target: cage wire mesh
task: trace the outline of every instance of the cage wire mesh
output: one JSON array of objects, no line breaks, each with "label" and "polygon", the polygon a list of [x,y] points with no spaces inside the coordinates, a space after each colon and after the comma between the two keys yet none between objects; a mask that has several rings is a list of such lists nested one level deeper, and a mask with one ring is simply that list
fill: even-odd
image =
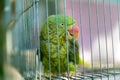
[{"label": "cage wire mesh", "polygon": [[[6,20],[6,24],[8,24],[8,27],[6,37],[6,41],[7,49],[6,47],[7,55],[7,61],[5,71],[5,80],[60,80],[68,80],[66,79],[73,80],[75,79],[80,80],[84,80],[82,79],[89,80],[119,80],[120,78],[120,58],[119,60],[120,54],[120,26],[119,21],[120,1],[118,0],[6,0],[5,14]],[[64,18],[65,21],[67,15],[71,16],[74,20],[75,19],[80,29],[79,40],[78,38],[79,50],[79,56],[83,59],[82,64],[78,67],[74,64],[75,69],[72,76],[68,75],[71,74],[70,67],[68,66],[67,67],[66,73],[68,73],[64,75],[62,74],[60,65],[62,64],[60,60],[60,46],[55,47],[57,50],[57,59],[58,65],[56,69],[57,73],[56,75],[53,75],[51,71],[52,71],[51,62],[52,61],[50,56],[52,55],[50,51],[52,50],[51,45],[48,45],[48,58],[46,57],[48,59],[48,63],[45,64],[47,64],[49,69],[47,76],[44,70],[44,66],[42,61],[40,61],[42,57],[41,53],[41,49],[44,49],[40,45],[40,36],[41,28],[45,20],[46,20],[47,26],[47,30],[49,31],[49,26],[48,17],[51,15],[57,15],[62,13],[65,17]],[[65,51],[67,63],[67,65],[69,65],[70,61],[69,60],[69,44],[68,35],[66,34],[66,40],[65,44],[66,46]],[[74,40],[73,41],[73,56],[75,64],[76,64],[76,51],[77,53],[76,46]],[[56,24],[57,36],[56,34],[58,44],[59,43],[58,28],[58,17],[56,17]],[[64,23],[66,28],[65,33],[67,33],[67,24],[66,20]],[[47,43],[51,43],[50,37],[48,36],[47,39]],[[86,66],[86,64],[84,61],[88,62],[90,66]],[[47,35],[51,35],[48,31]]]}]

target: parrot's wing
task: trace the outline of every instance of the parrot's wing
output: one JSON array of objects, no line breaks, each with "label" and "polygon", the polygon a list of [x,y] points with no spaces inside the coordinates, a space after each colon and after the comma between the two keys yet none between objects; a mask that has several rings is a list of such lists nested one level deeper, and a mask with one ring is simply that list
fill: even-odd
[{"label": "parrot's wing", "polygon": [[79,49],[79,44],[77,40],[74,41],[72,38],[69,42],[70,44],[69,57],[69,61],[75,63],[75,57],[76,59],[76,64],[82,66],[83,64],[85,68],[86,67],[90,68],[91,66],[89,65],[91,64],[81,58],[80,56]]},{"label": "parrot's wing", "polygon": [[78,41],[74,41],[74,39],[71,39],[69,42],[70,46],[69,53],[69,61],[75,63],[75,57],[76,59],[76,64],[79,64],[79,58],[80,60],[79,53],[79,46]]}]

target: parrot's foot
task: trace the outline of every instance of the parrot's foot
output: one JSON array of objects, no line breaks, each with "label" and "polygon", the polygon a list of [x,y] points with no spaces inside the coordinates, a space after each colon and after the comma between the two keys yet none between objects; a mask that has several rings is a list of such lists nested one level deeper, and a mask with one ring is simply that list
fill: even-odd
[{"label": "parrot's foot", "polygon": [[53,75],[49,73],[44,73],[44,77],[48,77],[47,78]]},{"label": "parrot's foot", "polygon": [[70,77],[75,76],[80,76],[81,75],[80,71],[79,73],[77,72],[75,73],[74,71],[70,71],[69,75]]},{"label": "parrot's foot", "polygon": [[79,69],[81,67],[83,67],[83,64],[85,68],[91,69],[91,64],[85,61],[84,60],[84,64],[82,60],[81,59],[79,66],[78,64]]},{"label": "parrot's foot", "polygon": [[76,76],[80,76],[82,74],[80,72],[76,72],[76,74],[74,71],[70,71],[69,74],[65,73],[62,75],[65,77],[71,77]]},{"label": "parrot's foot", "polygon": [[69,77],[74,76],[74,71],[70,71],[69,76],[71,76]]}]

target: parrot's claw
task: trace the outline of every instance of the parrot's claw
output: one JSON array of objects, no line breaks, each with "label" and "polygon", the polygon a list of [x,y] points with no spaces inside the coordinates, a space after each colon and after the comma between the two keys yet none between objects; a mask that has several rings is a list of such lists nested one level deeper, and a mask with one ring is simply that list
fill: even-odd
[{"label": "parrot's claw", "polygon": [[70,76],[71,77],[76,76],[80,76],[82,74],[77,72],[75,73],[74,71],[70,71],[69,77]]},{"label": "parrot's claw", "polygon": [[76,76],[80,76],[82,74],[80,72],[76,72],[76,74],[74,71],[70,71],[69,74],[65,73],[61,76],[66,77],[71,77]]},{"label": "parrot's claw", "polygon": [[44,77],[49,77],[53,74],[48,73],[44,73]]}]

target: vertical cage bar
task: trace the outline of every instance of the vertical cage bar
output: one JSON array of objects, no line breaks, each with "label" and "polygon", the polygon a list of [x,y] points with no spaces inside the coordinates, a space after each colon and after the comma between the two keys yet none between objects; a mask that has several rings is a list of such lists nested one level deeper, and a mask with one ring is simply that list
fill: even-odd
[{"label": "vertical cage bar", "polygon": [[81,4],[81,0],[79,0],[79,10],[80,22],[80,30],[81,42],[82,48],[81,46],[82,52],[83,63],[82,61],[83,65],[82,68],[83,66],[83,76],[85,74],[84,61],[84,50],[83,37],[82,24],[82,11],[81,13],[82,8]]},{"label": "vertical cage bar", "polygon": [[[33,4],[35,5],[33,6],[33,15],[34,17],[33,18],[34,19],[34,24],[32,25],[37,26],[37,40],[38,42],[37,43],[39,44],[37,45],[37,52],[36,55],[38,55],[38,59],[37,59],[37,57],[35,57],[35,60],[38,60],[38,62],[36,61],[36,63],[35,63],[35,67],[36,67],[36,75],[35,78],[36,78],[36,80],[37,80],[37,77],[39,77],[40,80],[41,80],[41,67],[39,62],[41,59],[40,59],[40,39],[39,38],[40,31],[39,31],[39,19],[38,19],[39,17],[37,17],[38,16],[38,3],[36,3],[36,0],[33,0]],[[40,68],[40,72],[39,71],[37,71],[37,69],[39,69]],[[35,25],[35,21],[37,25]],[[40,67],[38,68],[38,67]],[[35,11],[36,11],[36,12]],[[38,22],[37,21],[38,21]],[[38,65],[37,65],[38,64]]]},{"label": "vertical cage bar", "polygon": [[[22,44],[26,46],[23,48],[27,49],[28,48],[28,44],[26,44],[26,41],[30,42],[29,41],[29,36],[25,36],[29,33],[27,32],[28,28],[28,16],[29,14],[27,10],[25,9],[28,7],[28,3],[30,3],[26,0],[23,1],[25,1],[25,5],[26,5],[23,11],[22,15],[25,14],[27,15],[25,15],[26,19],[25,17],[24,20],[26,25],[22,27],[25,27],[25,31],[23,32],[25,32],[24,39],[24,44]],[[26,54],[25,52],[25,56],[27,56],[26,61],[26,65],[25,63],[26,67],[26,72],[24,73],[25,77],[29,77],[25,75],[28,74],[29,74],[29,67],[27,62],[29,59],[29,54]],[[29,78],[27,79],[29,80]],[[24,22],[23,21],[23,23],[24,23]],[[21,48],[22,48],[22,47],[21,46]],[[24,51],[23,52],[24,54]]]},{"label": "vertical cage bar", "polygon": [[[32,24],[31,17],[32,19],[31,11],[32,13],[31,8],[32,10],[31,4],[31,0],[28,1],[30,2],[28,7],[30,7],[28,10],[28,20],[29,32],[28,34],[30,39],[29,40],[30,43],[28,49],[30,48],[31,50],[32,46],[32,39],[31,41],[32,38],[30,37],[33,37],[33,34],[30,33],[32,33],[31,28],[33,27]],[[31,55],[29,52],[29,57]],[[34,30],[34,29],[33,28],[33,30]]]},{"label": "vertical cage bar", "polygon": [[[23,24],[24,23],[23,26],[24,26],[23,29],[24,33],[23,31],[24,36],[26,32],[25,31],[26,27],[25,29],[26,23],[23,21],[25,21],[26,16],[25,15],[27,14],[23,14],[22,19]],[[23,8],[22,6],[22,13],[24,11],[25,5],[25,1],[23,0],[22,1],[23,6],[22,4]],[[24,45],[25,47],[27,46],[25,45]],[[24,43],[24,42],[23,41],[23,43]]]},{"label": "vertical cage bar", "polygon": [[59,42],[58,37],[59,39],[58,32],[58,15],[57,17],[58,13],[58,0],[55,0],[55,8],[56,20],[56,27],[57,35],[56,33],[57,41],[57,51],[58,55],[57,53],[58,57],[58,76],[60,76],[60,55],[59,46]]},{"label": "vertical cage bar", "polygon": [[119,0],[117,0],[117,11],[118,19],[118,23],[119,35],[119,41],[120,39],[120,25],[119,27],[120,23],[119,20],[120,22],[119,17],[120,17],[119,6]]},{"label": "vertical cage bar", "polygon": [[[26,8],[27,10],[22,14],[27,13],[27,20],[26,20],[27,25],[26,28],[28,28],[26,29],[27,34],[25,35],[25,38],[28,37],[28,42],[30,42],[30,34],[28,34],[30,32],[30,28],[29,28],[30,26],[29,26],[29,21],[30,21],[29,16],[30,15],[29,10],[30,9],[29,6],[30,6],[30,0],[26,0],[28,2],[26,3],[27,6]],[[27,45],[27,50],[29,48],[29,44],[26,43],[27,41],[25,41],[25,43]],[[31,56],[28,54],[28,56]],[[27,31],[27,30],[29,30]],[[28,26],[29,26],[29,27]],[[27,36],[28,35],[28,36]]]},{"label": "vertical cage bar", "polygon": [[[24,35],[23,35],[23,38],[25,38],[24,36],[25,36],[25,25],[27,24],[25,23],[25,14],[22,15],[22,23],[24,23],[22,25],[23,26],[23,33]],[[25,1],[24,0],[21,0],[21,6],[23,6],[20,14],[24,11],[24,8],[25,8]],[[24,63],[25,69],[27,68],[26,64]],[[26,43],[23,41],[23,43],[22,44],[25,46],[24,44]],[[21,54],[21,56],[24,56],[24,54]],[[21,62],[20,64],[22,64],[22,61]],[[26,40],[24,39],[24,40]],[[23,60],[21,59],[21,60]],[[17,0],[18,1],[18,0]],[[26,70],[25,71],[26,71]],[[24,75],[24,74],[23,74]],[[25,76],[24,77],[25,77]]]},{"label": "vertical cage bar", "polygon": [[[31,0],[31,7],[32,5],[31,10],[31,17],[32,15],[31,20],[31,24],[32,22],[31,27],[31,33],[29,33],[33,36],[31,36],[32,48],[34,51],[36,47],[36,42],[35,44],[36,40],[36,36],[34,35],[38,35],[36,33],[36,28],[38,27],[33,25],[35,24],[34,21],[34,9],[35,1],[33,0]],[[30,58],[31,58],[33,54],[34,59],[33,57],[32,65],[33,64],[34,64],[33,67],[33,75],[36,80],[37,75],[36,72],[37,68],[36,70],[36,53],[37,52],[33,53],[32,54]],[[32,33],[34,34],[31,34]],[[30,54],[31,54],[31,53],[30,52]]]},{"label": "vertical cage bar", "polygon": [[[24,38],[24,39],[28,37],[28,42],[30,42],[30,33],[29,35],[31,26],[28,24],[32,24],[28,22],[30,22],[30,17],[29,19],[30,13],[30,9],[28,9],[22,14],[27,13],[27,21],[26,19],[27,24],[26,29],[27,27],[26,31],[27,33]],[[30,70],[29,72],[30,68],[29,63],[27,61],[31,60],[29,58],[30,56],[29,51],[27,54],[25,53],[28,57],[26,63],[27,63],[26,67],[28,67],[26,69],[28,74],[30,74]],[[29,44],[28,45],[26,39],[25,41],[26,46],[27,44],[27,48],[25,49],[29,49],[29,48],[31,45],[31,43]],[[27,3],[27,9],[30,5],[30,0],[28,1],[29,0],[25,0],[27,1],[26,5]],[[28,80],[30,80],[29,77]],[[29,25],[29,29],[28,27]],[[27,32],[27,30],[28,30],[28,31]],[[28,35],[28,36],[27,37],[27,35]],[[27,75],[27,77],[28,77],[28,76]]]},{"label": "vertical cage bar", "polygon": [[65,25],[66,37],[66,47],[67,59],[67,74],[69,78],[69,59],[68,46],[68,41],[67,30],[66,17],[66,0],[64,0],[64,21]]},{"label": "vertical cage bar", "polygon": [[[32,33],[31,28],[32,28],[32,22],[31,22],[32,15],[31,15],[31,7],[32,5],[31,5],[31,0],[28,1],[30,3],[28,4],[29,6],[28,7],[30,7],[27,11],[28,11],[28,26],[27,27],[28,27],[29,32],[27,33],[26,37],[29,36],[29,41],[28,42],[31,42],[28,44],[28,48],[27,49],[31,49],[32,48],[32,40],[31,40],[31,37],[33,37],[33,34],[31,34]],[[30,56],[28,57],[28,67],[29,67],[28,71],[30,75],[33,76],[33,75],[31,75],[31,71],[30,71],[31,68],[33,70],[29,63],[30,60],[33,61],[34,58],[32,60],[30,58],[31,57],[31,54],[30,51],[28,51],[28,55]],[[26,43],[28,43],[26,42]],[[34,57],[34,56],[33,56]],[[32,62],[31,63],[32,63]]]},{"label": "vertical cage bar", "polygon": [[[117,0],[117,10],[118,22],[118,29],[119,41],[120,43],[120,21],[119,16],[120,18],[120,14],[119,10],[120,12],[119,8],[120,4],[119,6],[119,0]],[[119,69],[120,71],[120,68]]]},{"label": "vertical cage bar", "polygon": [[92,32],[91,27],[91,20],[90,7],[90,0],[88,0],[88,13],[89,21],[89,25],[90,37],[90,43],[91,55],[91,59],[92,71],[92,78],[94,73],[93,62],[93,56],[92,43],[92,34],[91,30]]},{"label": "vertical cage bar", "polygon": [[[38,62],[36,62],[36,66],[39,70],[40,67],[40,74],[37,73],[39,72],[35,73],[37,74],[36,79],[38,75],[39,75],[40,80],[41,80],[42,69],[42,65],[40,61],[41,60],[40,49],[40,25],[39,21],[40,23],[40,18],[38,17],[40,13],[39,11],[40,9],[39,4],[39,0],[34,0],[34,23],[37,22],[37,38],[38,36],[37,40],[38,42],[36,43],[38,43],[37,47],[38,51],[37,49],[38,56],[38,60],[37,58]],[[36,26],[35,24],[34,26]],[[35,11],[36,11],[36,12],[35,13]],[[37,66],[37,64],[38,64],[38,65]]]},{"label": "vertical cage bar", "polygon": [[[25,10],[27,6],[28,5],[27,0],[23,0],[24,3],[24,7],[22,15],[25,14],[25,19],[24,17],[23,23],[25,23],[25,27],[24,25],[25,29],[24,31],[25,31],[24,35],[25,33],[24,37],[26,37],[27,33],[26,29],[27,30],[28,23],[27,25],[27,20],[28,16],[27,18],[28,13],[26,12],[25,11]],[[26,38],[23,42],[24,42],[23,45],[24,43],[25,47],[26,49],[28,47],[26,43],[25,45],[25,43]],[[24,14],[24,12],[25,12],[25,13]],[[27,36],[27,38],[28,38],[28,37]]]},{"label": "vertical cage bar", "polygon": [[48,50],[49,60],[48,58],[49,62],[49,73],[50,75],[49,76],[50,80],[51,80],[51,62],[50,55],[51,57],[50,50],[50,42],[49,35],[49,31],[48,18],[48,0],[46,0],[46,12],[47,24],[46,22],[47,26],[47,30],[48,40]]},{"label": "vertical cage bar", "polygon": [[[96,15],[97,27],[98,40],[98,44],[99,52],[99,58],[100,70],[100,75],[102,75],[102,66],[101,63],[102,65],[101,60],[101,55],[100,42],[100,36],[99,25],[99,21],[98,8],[98,0],[96,0]],[[102,76],[100,77],[101,79],[102,80]]]},{"label": "vertical cage bar", "polygon": [[[31,24],[33,31],[33,39],[34,43],[33,41],[34,44],[31,44],[34,46],[31,48],[35,49],[33,48],[36,47],[36,43],[35,45],[36,40],[35,35],[38,35],[34,33],[37,32],[34,30],[38,27],[33,24],[35,24],[34,21],[35,17],[34,19],[34,10],[35,0],[32,0],[31,3],[33,5],[31,9],[31,12],[32,16],[31,20],[32,26]],[[36,79],[37,79],[36,76],[37,78],[36,70],[37,72],[36,65],[36,53],[33,54],[35,55],[34,58],[33,63],[35,61],[34,67],[33,67],[35,78]],[[32,37],[31,38],[32,40]],[[34,70],[34,68],[35,68],[35,69]]]},{"label": "vertical cage bar", "polygon": [[[23,20],[21,24],[20,22],[20,18],[17,22],[15,31],[16,33],[16,35],[14,37],[15,39],[18,33],[19,35],[21,30],[21,28],[20,26],[22,26]],[[17,37],[18,38],[17,41],[18,39],[17,48],[21,47],[20,46],[20,41],[22,41],[22,38],[21,37]],[[17,60],[16,59],[17,63],[18,61],[17,66],[20,64],[21,64],[20,61],[20,56],[19,58],[20,54],[18,52],[17,55],[18,53]],[[21,7],[22,6],[22,2],[20,2]],[[18,67],[20,69],[21,66]],[[16,3],[18,4],[17,1]],[[19,8],[16,10],[17,11]],[[20,53],[20,48],[19,51]],[[18,16],[17,14],[16,16]],[[19,29],[20,31],[18,31]],[[17,7],[18,7],[18,6],[17,5]],[[14,35],[14,34],[13,33],[13,35]],[[15,46],[16,46],[16,45],[15,44]]]},{"label": "vertical cage bar", "polygon": [[[109,71],[108,58],[108,45],[107,47],[108,43],[107,40],[107,36],[106,23],[106,13],[105,8],[105,4],[104,0],[103,1],[103,11],[104,23],[104,27],[105,37],[106,49],[106,57],[107,61],[106,59],[107,66],[107,73],[110,73],[108,71]],[[108,75],[107,79],[108,77],[108,80],[109,80],[109,75]]]},{"label": "vertical cage bar", "polygon": [[[20,38],[18,40],[18,44],[16,45],[19,50],[18,54],[17,52],[18,56],[17,55],[18,59],[18,64],[19,66],[20,65],[19,67],[21,71],[21,67],[22,67],[20,64],[23,64],[21,63],[22,61],[21,62],[22,58],[21,56],[22,56],[21,52],[22,48],[21,48],[24,44],[24,39],[23,38],[25,37],[20,35],[24,34],[24,27],[25,29],[24,22],[24,16],[23,15],[25,14],[21,14],[21,17],[19,17],[19,13],[22,13],[22,11],[20,7],[18,6],[24,6],[24,1],[22,0],[21,2],[18,0],[15,2],[19,2],[17,3],[21,5],[17,6],[18,7],[18,11],[21,10],[19,11],[21,12],[17,12],[17,19],[18,17],[16,24],[17,22],[17,24],[16,28],[18,29],[14,29],[17,31],[15,38],[18,37],[16,38]],[[23,11],[24,9],[23,8],[25,7],[22,7]],[[21,37],[16,36],[18,35]],[[26,66],[25,69],[27,68]],[[20,24],[19,25],[19,23],[20,23]],[[13,33],[13,35],[14,35],[14,34]],[[24,48],[25,48],[25,47],[24,46]],[[25,65],[25,64],[24,63],[24,65]],[[22,72],[23,74],[23,71]],[[24,75],[24,77],[25,77],[25,76]]]},{"label": "vertical cage bar", "polygon": [[110,24],[111,32],[112,44],[112,51],[113,55],[112,53],[113,59],[113,64],[114,76],[114,80],[116,80],[115,73],[115,64],[114,51],[114,47],[113,34],[113,30],[112,25],[113,27],[112,22],[112,18],[111,5],[111,0],[109,0],[109,7],[110,11],[109,9],[110,15]]},{"label": "vertical cage bar", "polygon": [[[75,54],[78,54],[74,52],[77,52],[75,51],[75,36],[73,35],[73,37],[74,39],[73,39],[73,54],[74,54],[74,62],[75,62],[74,68],[75,67],[74,73],[75,72],[75,76],[76,76],[76,55]],[[72,23],[73,23],[73,19],[74,19],[74,10],[75,8],[74,8],[74,0],[72,0]],[[73,30],[73,34],[74,34],[74,30]],[[74,27],[72,27],[73,29]],[[76,77],[75,78],[76,79]],[[73,25],[72,25],[73,26]]]}]

